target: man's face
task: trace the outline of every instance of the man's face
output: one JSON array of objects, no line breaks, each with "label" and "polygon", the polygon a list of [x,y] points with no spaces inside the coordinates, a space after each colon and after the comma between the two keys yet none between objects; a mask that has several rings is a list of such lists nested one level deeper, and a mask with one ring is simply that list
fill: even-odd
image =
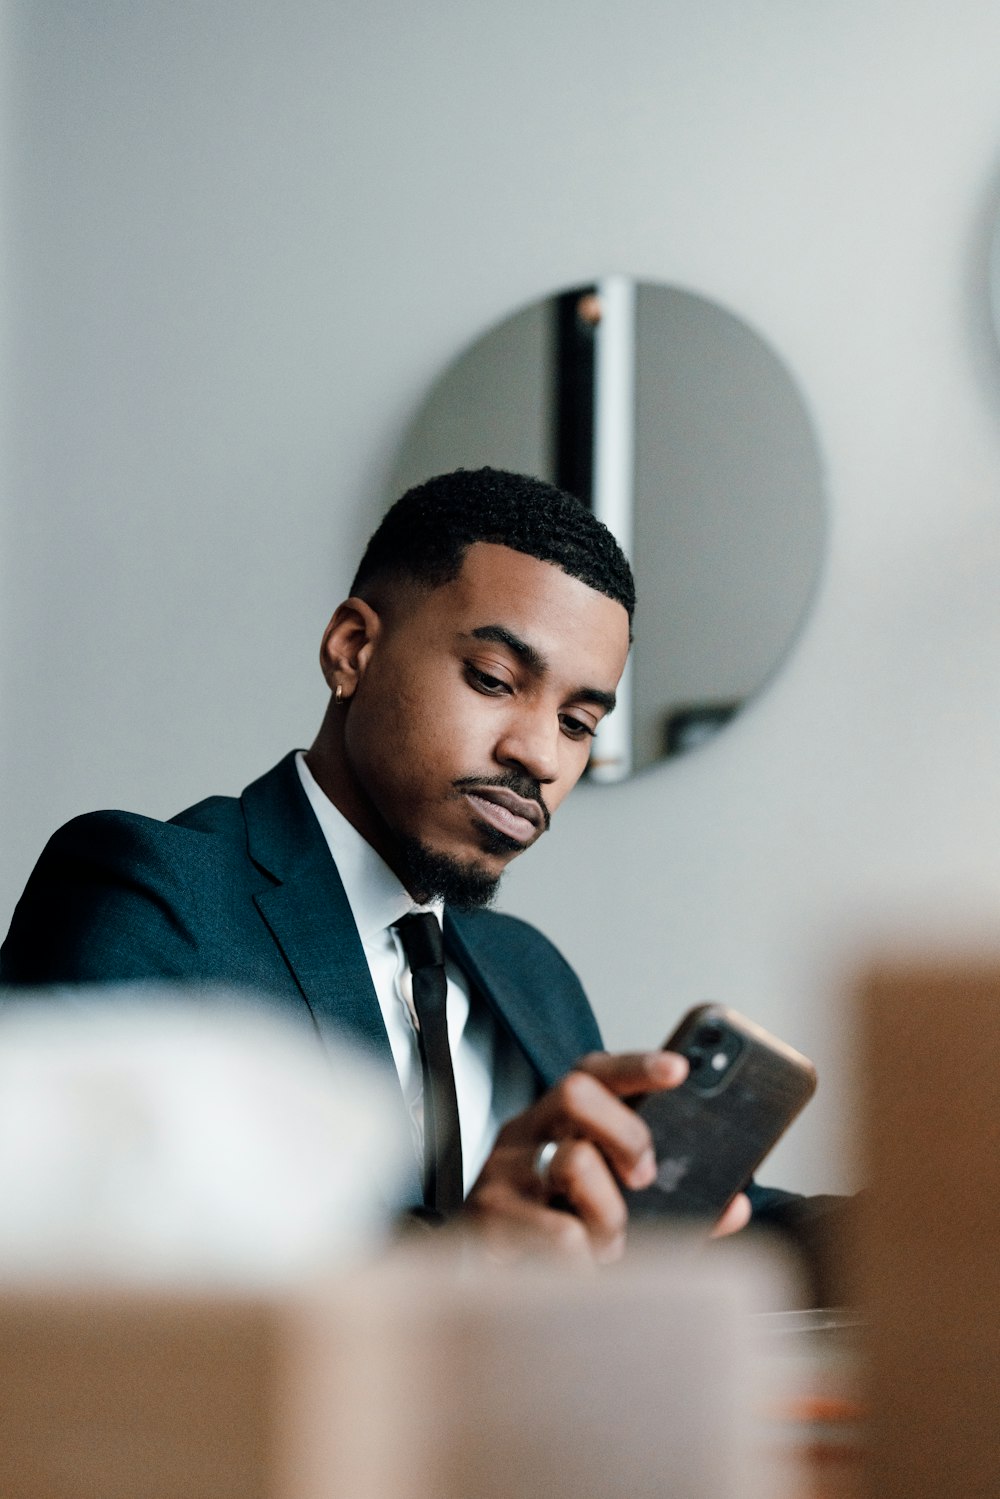
[{"label": "man's face", "polygon": [[458,578],[431,591],[408,587],[395,591],[379,610],[379,629],[344,714],[344,750],[354,821],[414,893],[456,895],[450,887],[414,891],[414,882],[441,883],[415,871],[414,852],[471,877],[470,902],[487,899],[506,865],[539,837],[587,764],[594,730],[611,705],[628,653],[628,616],[621,605],[550,564],[498,545],[478,543],[469,548]]}]

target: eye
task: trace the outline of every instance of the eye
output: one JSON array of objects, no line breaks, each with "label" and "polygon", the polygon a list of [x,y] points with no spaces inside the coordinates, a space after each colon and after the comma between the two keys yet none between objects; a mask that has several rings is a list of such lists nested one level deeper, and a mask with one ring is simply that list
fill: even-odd
[{"label": "eye", "polygon": [[571,714],[563,713],[560,717],[560,723],[563,730],[570,738],[580,740],[594,736],[596,726]]},{"label": "eye", "polygon": [[465,667],[467,677],[473,687],[484,694],[498,696],[511,691],[511,683],[467,661]]}]

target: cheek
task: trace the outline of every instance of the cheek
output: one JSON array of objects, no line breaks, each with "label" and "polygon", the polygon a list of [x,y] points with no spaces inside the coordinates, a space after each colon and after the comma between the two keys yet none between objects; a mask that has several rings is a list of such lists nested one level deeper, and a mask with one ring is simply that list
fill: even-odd
[{"label": "cheek", "polygon": [[369,691],[361,691],[348,719],[345,736],[350,757],[369,792],[388,787],[411,802],[419,801],[425,793],[429,795],[442,783],[483,767],[483,751],[475,746],[488,737],[474,712],[464,703],[458,688],[443,691],[440,686],[411,681],[382,688],[380,684],[369,684]]},{"label": "cheek", "polygon": [[462,746],[478,744],[490,738],[490,719],[495,716],[495,703],[475,693],[449,660],[421,677],[409,679],[395,691],[392,712],[401,732],[409,741],[420,745],[424,755],[436,760],[449,761],[463,757]]}]

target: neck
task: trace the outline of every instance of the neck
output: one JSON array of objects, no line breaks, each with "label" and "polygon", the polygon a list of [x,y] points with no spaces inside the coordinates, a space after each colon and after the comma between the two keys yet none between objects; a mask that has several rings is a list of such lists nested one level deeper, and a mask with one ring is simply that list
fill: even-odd
[{"label": "neck", "polygon": [[[310,772],[321,790],[409,889],[408,884],[399,866],[398,851],[391,833],[359,785],[348,760],[344,739],[344,715],[347,710],[331,700],[319,731],[305,758]],[[420,899],[419,892],[411,891],[415,899]]]}]

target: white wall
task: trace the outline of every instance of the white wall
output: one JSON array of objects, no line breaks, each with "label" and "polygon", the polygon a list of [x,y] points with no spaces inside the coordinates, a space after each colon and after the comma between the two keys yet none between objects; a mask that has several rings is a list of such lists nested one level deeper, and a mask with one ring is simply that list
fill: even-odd
[{"label": "white wall", "polygon": [[8,321],[13,331],[2,571],[3,778],[1,926],[47,833],[70,814],[104,804],[164,815],[210,791],[233,791],[314,730],[325,698],[314,658],[321,628],[381,507],[397,441],[432,380],[467,340],[508,311],[559,286],[616,269],[698,290],[737,311],[772,342],[803,385],[827,457],[831,514],[828,563],[816,609],[792,661],[761,700],[710,748],[617,790],[580,789],[546,843],[511,874],[505,904],[535,917],[578,963],[614,1045],[656,1042],[690,1000],[723,996],[816,1055],[824,1088],[769,1176],[816,1189],[845,1184],[842,974],[870,923],[945,908],[959,919],[1000,910],[1000,378],[989,325],[986,267],[1000,153],[1000,10],[992,0],[841,0],[824,7],[783,0],[458,3],[172,0],[142,3],[12,0],[8,22],[11,67]]}]

